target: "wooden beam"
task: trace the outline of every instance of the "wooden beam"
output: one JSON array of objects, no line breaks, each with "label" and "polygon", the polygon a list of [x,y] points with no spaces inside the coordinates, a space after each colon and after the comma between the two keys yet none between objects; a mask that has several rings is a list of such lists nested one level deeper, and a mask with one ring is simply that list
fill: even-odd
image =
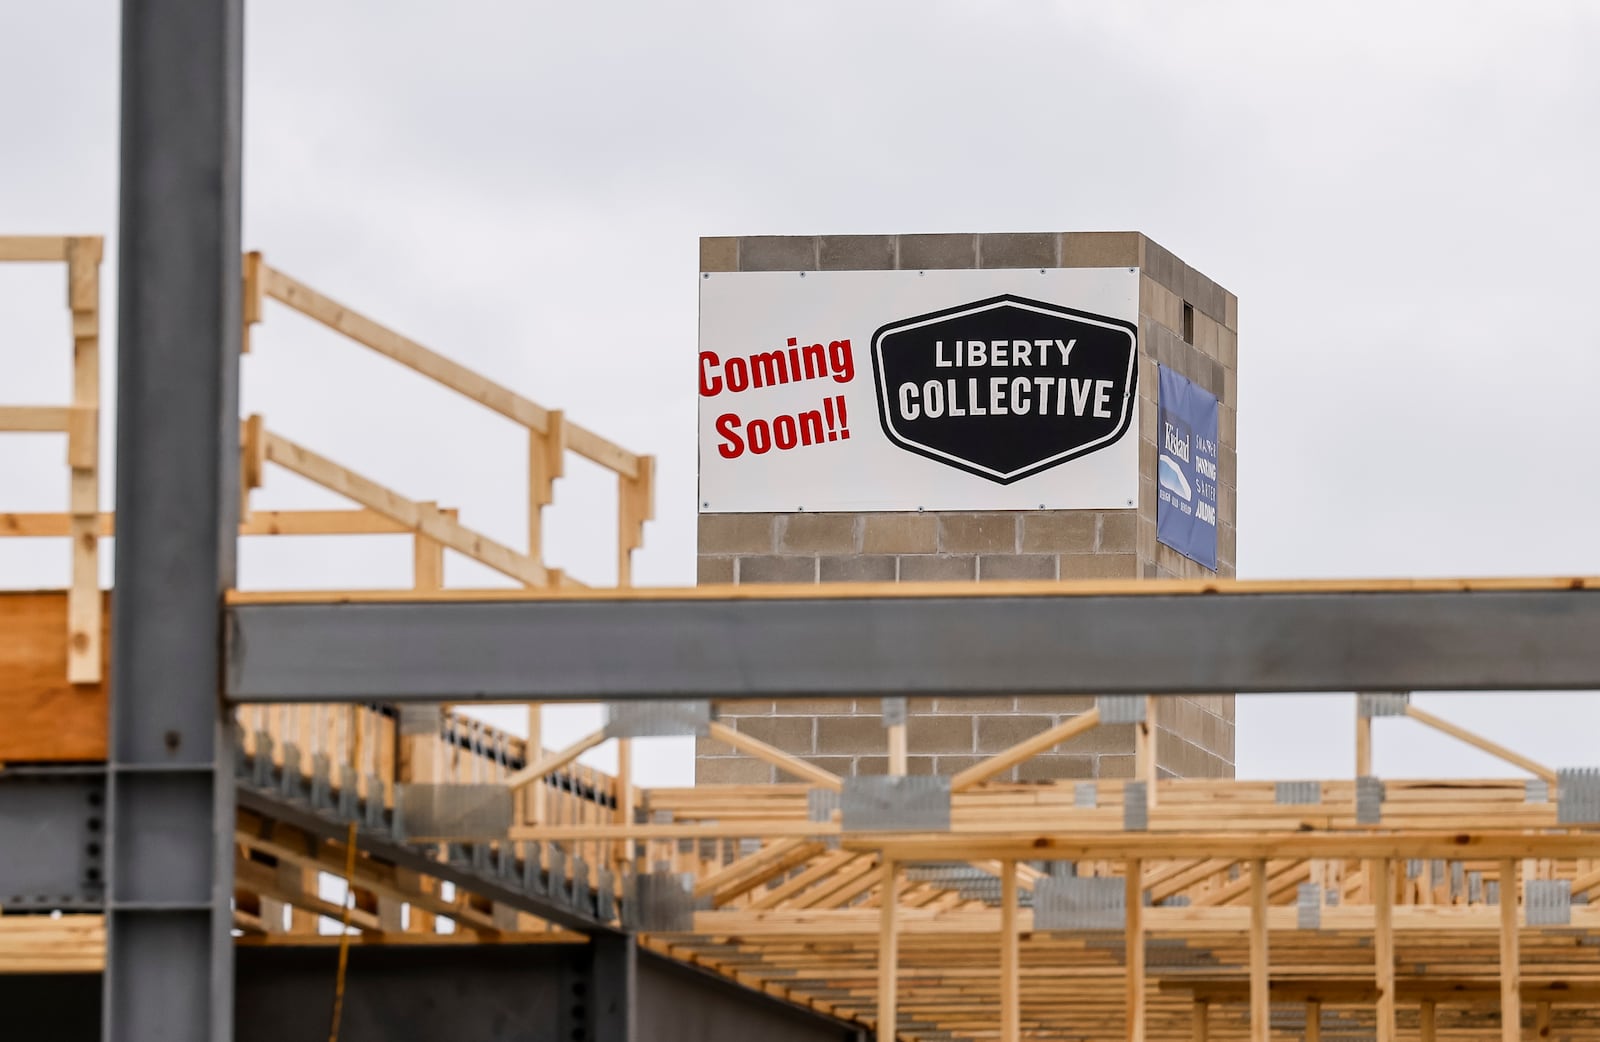
[{"label": "wooden beam", "polygon": [[70,237],[54,236],[12,236],[0,236],[0,262],[10,261],[25,262],[56,262],[68,260]]},{"label": "wooden beam", "polygon": [[529,784],[568,765],[590,750],[604,743],[608,738],[607,732],[603,729],[587,735],[561,750],[541,757],[530,765],[509,775],[504,782],[507,788],[516,789]]},{"label": "wooden beam", "polygon": [[83,974],[100,972],[104,965],[105,941],[104,917],[99,914],[65,914],[57,918],[41,915],[22,915],[0,916],[0,974]]},{"label": "wooden beam", "polygon": [[842,780],[835,774],[720,722],[714,721],[709,724],[708,736],[775,766],[782,770],[814,785],[836,791],[842,791]]},{"label": "wooden beam", "polygon": [[1393,920],[1394,881],[1391,862],[1385,858],[1368,862],[1369,877],[1372,881],[1374,921],[1375,984],[1378,992],[1376,1007],[1376,1042],[1396,1042],[1395,950]]},{"label": "wooden beam", "polygon": [[1084,713],[1071,718],[1044,731],[952,776],[951,792],[963,792],[1004,772],[1051,747],[1098,726],[1100,719],[1099,708],[1092,708]]},{"label": "wooden beam", "polygon": [[1125,862],[1125,940],[1126,962],[1126,1042],[1145,1042],[1146,1030],[1146,963],[1142,874],[1142,864],[1138,859]]},{"label": "wooden beam", "polygon": [[1251,1042],[1270,1042],[1270,964],[1267,916],[1268,911],[1267,864],[1265,859],[1255,859],[1251,867],[1251,912],[1249,932],[1249,962],[1250,1000],[1249,1025]]},{"label": "wooden beam", "polygon": [[1406,716],[1431,728],[1454,738],[1544,780],[1552,786],[1557,783],[1557,772],[1546,766],[1421,709],[1409,703],[1406,707]]},{"label": "wooden beam", "polygon": [[1508,858],[1500,861],[1499,969],[1501,996],[1500,1009],[1502,1042],[1520,1042],[1521,1025],[1520,986],[1520,958],[1518,942],[1518,875],[1517,860]]},{"label": "wooden beam", "polygon": [[70,406],[44,406],[18,405],[14,406],[0,406],[0,433],[22,432],[49,433],[67,433],[72,410]]},{"label": "wooden beam", "polygon": [[1339,856],[1357,859],[1374,858],[1472,859],[1593,857],[1600,848],[1600,837],[1592,833],[1505,832],[1464,828],[1453,831],[1430,829],[1396,833],[1237,831],[1068,832],[1034,828],[1015,829],[1002,820],[982,819],[943,834],[862,833],[844,837],[842,841],[850,849],[883,849],[899,861],[1002,859],[1062,860],[1193,857],[1198,849],[1229,860],[1298,859]]},{"label": "wooden beam", "polygon": [[[1500,981],[1486,977],[1429,976],[1397,981],[1396,996],[1399,1004],[1431,1004],[1476,1009],[1498,1009],[1501,998]],[[1372,1006],[1378,1001],[1378,992],[1370,974],[1360,978],[1340,977],[1272,981],[1269,990],[1273,1003],[1317,1002],[1325,1006]],[[1553,981],[1522,981],[1521,990],[1522,1003],[1546,1002],[1571,1006],[1593,1006],[1600,1003],[1600,980],[1575,981],[1564,979]],[[1182,994],[1223,1005],[1248,1004],[1248,982],[1231,979],[1198,980],[1186,977],[1162,980],[1158,987],[1162,993]]]},{"label": "wooden beam", "polygon": [[884,858],[880,871],[882,894],[879,911],[877,1042],[893,1042],[897,1038],[898,958],[897,931],[897,891],[898,867],[893,860]]},{"label": "wooden beam", "polygon": [[494,570],[531,586],[545,586],[551,583],[551,573],[541,565],[523,554],[463,526],[441,511],[429,508],[278,435],[268,432],[264,437],[267,459],[439,542]]},{"label": "wooden beam", "polygon": [[1000,877],[1001,881],[1000,978],[1001,994],[1001,1042],[1021,1042],[1020,954],[1017,917],[1018,907],[1018,893],[1015,862],[1002,862]]}]

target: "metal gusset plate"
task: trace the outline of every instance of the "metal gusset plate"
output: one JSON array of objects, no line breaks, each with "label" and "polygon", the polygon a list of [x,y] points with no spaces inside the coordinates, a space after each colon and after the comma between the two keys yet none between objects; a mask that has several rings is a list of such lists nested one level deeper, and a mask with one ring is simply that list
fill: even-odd
[{"label": "metal gusset plate", "polygon": [[951,794],[949,777],[939,776],[882,776],[858,775],[845,777],[840,800],[843,831],[849,832],[896,831],[948,831],[950,823]]},{"label": "metal gusset plate", "polygon": [[631,738],[693,736],[704,737],[708,735],[712,714],[711,703],[707,700],[675,701],[642,700],[607,703],[605,733],[612,738]]},{"label": "metal gusset plate", "polygon": [[1067,930],[1122,929],[1126,922],[1125,880],[1113,878],[1043,877],[1034,882],[1034,926],[1036,930]]},{"label": "metal gusset plate", "polygon": [[412,783],[396,785],[401,834],[406,837],[426,837],[432,839],[484,839],[505,837],[509,832],[513,817],[513,795],[511,790],[499,784],[441,783]]}]

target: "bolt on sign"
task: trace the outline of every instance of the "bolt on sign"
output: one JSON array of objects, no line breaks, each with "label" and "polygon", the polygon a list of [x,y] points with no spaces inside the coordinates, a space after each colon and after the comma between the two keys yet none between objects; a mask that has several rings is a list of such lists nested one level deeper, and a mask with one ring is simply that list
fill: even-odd
[{"label": "bolt on sign", "polygon": [[700,302],[699,386],[700,500],[702,512],[888,511],[996,509],[1127,509],[1138,496],[1137,270],[1111,268],[910,271],[702,273]]}]

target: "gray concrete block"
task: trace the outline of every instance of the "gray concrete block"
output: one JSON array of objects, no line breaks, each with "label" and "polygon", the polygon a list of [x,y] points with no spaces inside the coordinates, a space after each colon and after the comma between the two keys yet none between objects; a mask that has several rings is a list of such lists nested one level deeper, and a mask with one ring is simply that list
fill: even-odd
[{"label": "gray concrete block", "polygon": [[1110,579],[1137,578],[1140,574],[1137,557],[1134,553],[1120,554],[1098,554],[1066,554],[1058,556],[1059,576],[1062,580],[1075,579]]},{"label": "gray concrete block", "polygon": [[1022,515],[1021,549],[1023,553],[1087,553],[1096,550],[1096,514],[1091,511],[1050,511]]},{"label": "gray concrete block", "polygon": [[819,258],[821,270],[871,270],[894,269],[896,260],[896,241],[893,235],[856,235],[852,236],[824,236],[819,241]]},{"label": "gray concrete block", "polygon": [[939,543],[941,551],[948,553],[1016,553],[1017,515],[1012,513],[947,513],[939,516]]},{"label": "gray concrete block", "polygon": [[1143,236],[1136,232],[1070,232],[1060,234],[1060,267],[1141,267],[1143,259],[1142,250]]},{"label": "gray concrete block", "polygon": [[958,581],[970,581],[976,578],[977,557],[970,555],[910,555],[899,558],[899,578],[901,582]]},{"label": "gray concrete block", "polygon": [[860,515],[836,513],[782,515],[778,525],[778,546],[781,553],[847,554],[856,552]]},{"label": "gray concrete block", "polygon": [[811,583],[816,581],[817,559],[809,556],[790,556],[764,555],[740,557],[738,567],[738,580],[740,584],[769,583]]},{"label": "gray concrete block", "polygon": [[759,553],[772,553],[775,548],[775,514],[762,513],[758,514],[700,514],[698,520],[697,543],[699,553],[715,555]]},{"label": "gray concrete block", "polygon": [[722,236],[720,237],[701,237],[700,242],[700,272],[732,272],[738,270],[738,237]]},{"label": "gray concrete block", "polygon": [[978,581],[1025,580],[1053,580],[1057,578],[1056,556],[1051,554],[1024,555],[1009,554],[979,556]]},{"label": "gray concrete block", "polygon": [[1181,277],[1181,263],[1171,252],[1147,237],[1144,243],[1145,273],[1153,280],[1181,297],[1183,292]]},{"label": "gray concrete block", "polygon": [[892,555],[853,555],[823,556],[819,558],[819,582],[848,582],[895,581],[897,577],[897,558]]},{"label": "gray concrete block", "polygon": [[1100,526],[1098,551],[1104,553],[1132,553],[1137,551],[1137,515],[1131,511],[1104,512],[1100,516]]},{"label": "gray concrete block", "polygon": [[725,584],[734,582],[734,557],[717,557],[699,556],[697,563],[697,583],[702,585],[707,584]]},{"label": "gray concrete block", "polygon": [[902,270],[974,269],[977,265],[977,236],[969,233],[952,234],[920,234],[899,236],[898,263]]},{"label": "gray concrete block", "polygon": [[896,554],[937,552],[938,544],[938,528],[936,516],[928,514],[902,513],[869,514],[863,517],[862,550],[866,554],[883,553]]},{"label": "gray concrete block", "polygon": [[817,240],[810,236],[745,236],[739,242],[740,271],[808,271],[817,269]]},{"label": "gray concrete block", "polygon": [[1051,233],[990,233],[979,235],[978,260],[980,268],[1049,268],[1058,266],[1059,235]]}]

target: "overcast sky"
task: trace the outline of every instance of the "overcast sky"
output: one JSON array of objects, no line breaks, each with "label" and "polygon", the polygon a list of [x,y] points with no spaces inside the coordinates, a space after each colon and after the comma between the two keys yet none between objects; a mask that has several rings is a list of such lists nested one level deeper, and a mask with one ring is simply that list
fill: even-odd
[{"label": "overcast sky", "polygon": [[[1239,569],[1241,577],[1600,573],[1594,393],[1600,382],[1599,281],[1600,9],[1588,2],[1106,3],[991,2],[687,4],[257,0],[248,7],[244,238],[275,266],[632,448],[660,456],[658,512],[635,570],[641,584],[694,581],[696,238],[712,234],[1141,229],[1240,296]],[[508,423],[271,305],[244,369],[246,407],[282,432],[412,496],[461,507],[465,522],[516,545],[524,531],[524,441]],[[118,5],[107,0],[0,4],[0,233],[115,233]],[[59,272],[0,269],[0,402],[64,401],[69,369]],[[1243,775],[1338,775],[1350,771],[1350,699],[1241,699],[1239,763]],[[241,586],[400,586],[410,579],[405,539],[251,540],[242,553]],[[1590,696],[1473,698],[1442,699],[1444,713],[1557,765],[1593,764],[1600,703]],[[613,581],[610,481],[571,457],[550,522],[550,560],[592,583]],[[66,486],[59,439],[10,435],[0,445],[0,510],[61,510]],[[1378,769],[1392,775],[1496,770],[1406,721],[1379,724]],[[23,587],[64,582],[65,545],[0,541],[0,584]],[[257,506],[341,505],[277,470]],[[649,755],[644,780],[688,777],[684,746],[668,743]],[[551,713],[550,740],[576,735],[593,715]],[[453,560],[448,582],[484,586],[495,578]],[[103,302],[115,304],[114,243]]]}]

